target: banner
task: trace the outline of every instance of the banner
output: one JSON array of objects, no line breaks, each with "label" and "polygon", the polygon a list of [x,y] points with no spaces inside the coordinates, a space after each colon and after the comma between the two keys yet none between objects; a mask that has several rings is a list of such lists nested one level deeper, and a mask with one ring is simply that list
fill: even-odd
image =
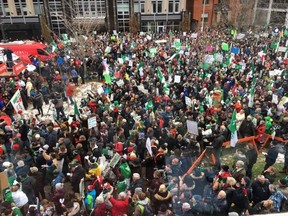
[{"label": "banner", "polygon": [[13,66],[13,72],[17,75],[21,72],[26,69],[26,67],[22,61],[18,63]]},{"label": "banner", "polygon": [[8,69],[7,68],[6,63],[2,63],[1,65],[0,63],[0,74],[5,73],[3,72],[7,72]]},{"label": "banner", "polygon": [[88,129],[90,129],[97,126],[97,123],[96,116],[88,118]]},{"label": "banner", "polygon": [[24,108],[21,96],[19,89],[18,89],[13,96],[10,101],[16,112],[18,112],[19,110],[23,110],[26,108]]}]

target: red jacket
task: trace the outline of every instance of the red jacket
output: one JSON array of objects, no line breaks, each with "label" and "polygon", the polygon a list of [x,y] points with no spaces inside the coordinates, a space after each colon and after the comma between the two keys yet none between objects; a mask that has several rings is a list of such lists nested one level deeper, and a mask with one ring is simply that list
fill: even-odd
[{"label": "red jacket", "polygon": [[74,90],[73,86],[69,83],[68,82],[66,89],[66,96],[68,97],[73,96]]},{"label": "red jacket", "polygon": [[111,216],[117,216],[127,214],[127,208],[129,203],[129,199],[128,197],[124,200],[117,200],[112,197],[109,199],[111,203],[114,206],[111,209]]},{"label": "red jacket", "polygon": [[104,203],[97,205],[94,211],[94,216],[106,216],[106,204]]}]

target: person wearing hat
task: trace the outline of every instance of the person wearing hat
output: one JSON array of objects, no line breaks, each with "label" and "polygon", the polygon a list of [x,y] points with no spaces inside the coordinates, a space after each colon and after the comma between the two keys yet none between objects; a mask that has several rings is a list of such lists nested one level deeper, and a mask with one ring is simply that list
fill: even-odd
[{"label": "person wearing hat", "polygon": [[[43,199],[46,199],[45,190],[44,192],[45,181],[44,174],[41,172],[39,172],[37,167],[35,166],[31,167],[30,168],[30,174],[31,172],[30,176],[34,178],[36,180],[35,185],[35,189],[34,187],[36,197]],[[41,194],[41,198],[40,196]]]},{"label": "person wearing hat", "polygon": [[87,211],[88,209],[88,212],[91,212],[95,207],[96,191],[94,187],[94,185],[88,185],[87,190],[84,201],[86,208]]},{"label": "person wearing hat", "polygon": [[21,211],[23,215],[26,215],[28,207],[28,198],[26,194],[21,190],[20,189],[20,183],[19,183],[15,181],[11,187],[10,188],[11,193],[13,200],[14,204],[15,202],[16,207],[20,208]]},{"label": "person wearing hat", "polygon": [[250,178],[246,176],[244,176],[241,180],[241,182],[236,184],[235,186],[235,190],[232,193],[232,201],[235,205],[232,207],[233,211],[237,212],[240,216],[241,215],[248,212],[249,206],[250,201],[251,203],[252,195],[252,191],[250,185],[249,187],[250,182]]},{"label": "person wearing hat", "polygon": [[284,195],[288,197],[288,176],[285,176],[287,177],[278,180],[278,187],[277,187],[279,191],[281,191]]},{"label": "person wearing hat", "polygon": [[172,204],[172,200],[170,192],[169,192],[164,184],[161,184],[158,191],[154,196],[153,202],[154,206],[154,212],[156,215],[159,210],[159,207],[163,204],[168,208]]}]

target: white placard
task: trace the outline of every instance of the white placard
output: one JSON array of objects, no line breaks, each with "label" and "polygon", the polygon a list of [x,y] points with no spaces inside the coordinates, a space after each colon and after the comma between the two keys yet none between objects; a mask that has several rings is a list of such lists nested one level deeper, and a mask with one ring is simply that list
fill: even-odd
[{"label": "white placard", "polygon": [[151,141],[149,137],[148,137],[146,141],[146,146],[147,150],[151,157],[153,155],[152,152]]},{"label": "white placard", "polygon": [[205,55],[204,58],[204,62],[208,63],[209,64],[213,64],[214,60],[214,59],[213,55]]},{"label": "white placard", "polygon": [[186,121],[187,125],[187,131],[192,134],[195,135],[199,136],[197,135],[199,134],[198,132],[198,123],[196,121],[192,121],[188,120]]},{"label": "white placard", "polygon": [[181,81],[181,76],[177,75],[175,75],[174,80],[175,83],[180,83]]},{"label": "white placard", "polygon": [[272,96],[272,103],[278,104],[278,95],[274,94]]},{"label": "white placard", "polygon": [[189,97],[185,96],[185,101],[186,105],[187,105],[191,107],[192,105],[192,101]]},{"label": "white placard", "polygon": [[97,122],[96,117],[95,115],[94,117],[88,118],[88,129],[90,129],[97,126]]},{"label": "white placard", "polygon": [[195,38],[196,40],[197,36],[197,33],[192,33],[191,36],[191,38]]},{"label": "white placard", "polygon": [[97,90],[97,92],[100,96],[104,91],[105,90],[101,87],[100,86]]},{"label": "white placard", "polygon": [[131,68],[133,65],[133,61],[131,60],[129,60],[129,64],[128,64]]},{"label": "white placard", "polygon": [[124,81],[121,79],[122,80],[119,80],[115,83],[120,87],[124,85]]},{"label": "white placard", "polygon": [[187,32],[183,32],[183,36],[186,36],[187,34]]},{"label": "white placard", "polygon": [[281,46],[278,48],[278,52],[286,52],[286,50],[287,48],[283,46]]}]

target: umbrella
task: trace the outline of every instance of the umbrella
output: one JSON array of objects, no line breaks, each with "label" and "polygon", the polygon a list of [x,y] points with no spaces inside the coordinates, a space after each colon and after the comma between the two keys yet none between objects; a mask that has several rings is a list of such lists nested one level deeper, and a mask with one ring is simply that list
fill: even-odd
[{"label": "umbrella", "polygon": [[0,117],[0,120],[4,120],[8,126],[11,126],[12,124],[10,117],[7,115],[3,115],[3,113]]}]

